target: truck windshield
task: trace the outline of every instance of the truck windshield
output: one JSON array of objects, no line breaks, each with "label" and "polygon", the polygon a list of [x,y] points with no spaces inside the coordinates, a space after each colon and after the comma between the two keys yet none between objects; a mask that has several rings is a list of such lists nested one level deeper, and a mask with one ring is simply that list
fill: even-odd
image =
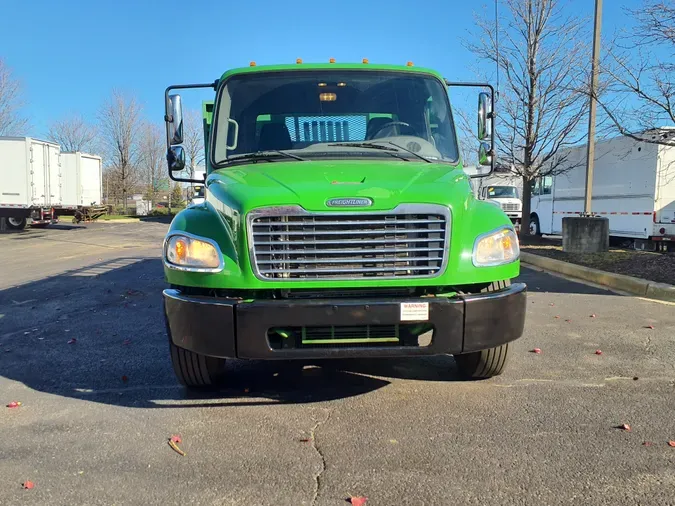
[{"label": "truck windshield", "polygon": [[216,167],[223,167],[239,158],[262,152],[278,159],[392,157],[411,159],[425,158],[429,161],[457,163],[458,154],[456,134],[445,84],[433,76],[408,72],[369,70],[327,70],[248,73],[234,76],[227,80],[220,93],[214,133],[213,161]]},{"label": "truck windshield", "polygon": [[517,188],[512,186],[489,186],[487,190],[487,194],[488,198],[519,198]]}]

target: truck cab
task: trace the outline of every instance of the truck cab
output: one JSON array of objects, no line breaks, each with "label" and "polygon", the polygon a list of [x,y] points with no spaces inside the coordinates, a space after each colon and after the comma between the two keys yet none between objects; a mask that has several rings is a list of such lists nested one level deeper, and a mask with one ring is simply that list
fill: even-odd
[{"label": "truck cab", "polygon": [[[214,83],[169,86],[165,92],[168,162],[171,179],[199,183],[176,176],[184,170],[181,97],[173,91],[186,88],[213,88],[214,99],[203,104],[206,169],[204,204],[186,208],[174,217],[163,244],[164,275],[169,286],[163,293],[171,357],[178,380],[188,387],[206,387],[226,380],[224,364],[231,359],[281,360],[453,355],[461,377],[486,378],[503,372],[510,343],[522,335],[526,303],[526,285],[514,282],[520,271],[518,238],[511,221],[501,208],[475,198],[460,157],[448,90],[453,85],[433,70],[408,66],[331,63],[257,66],[228,70]],[[473,177],[488,175],[494,166],[493,92],[489,84],[470,85],[489,90],[478,93],[479,167]]]}]

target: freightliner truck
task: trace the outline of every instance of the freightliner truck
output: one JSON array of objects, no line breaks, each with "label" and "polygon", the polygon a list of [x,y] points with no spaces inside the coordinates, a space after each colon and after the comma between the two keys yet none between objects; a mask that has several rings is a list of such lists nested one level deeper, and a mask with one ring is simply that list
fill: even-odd
[{"label": "freightliner truck", "polygon": [[[332,59],[324,64],[255,65],[229,70],[213,83],[169,86],[165,91],[167,159],[172,180],[206,184],[206,201],[181,211],[173,220],[163,243],[164,273],[169,286],[163,293],[171,357],[177,378],[189,388],[209,387],[224,381],[227,359],[304,359],[413,357],[427,355],[453,355],[459,376],[470,379],[489,378],[503,372],[511,343],[523,334],[527,287],[512,280],[519,275],[519,242],[510,218],[497,206],[474,198],[468,178],[488,175],[494,168],[493,89],[482,83],[450,83],[434,71],[411,65],[339,64]],[[175,89],[213,88],[215,98],[202,104],[207,177],[198,181],[179,177],[185,170],[181,97]],[[467,176],[462,167],[448,87],[473,85],[478,91],[479,172]]]}]

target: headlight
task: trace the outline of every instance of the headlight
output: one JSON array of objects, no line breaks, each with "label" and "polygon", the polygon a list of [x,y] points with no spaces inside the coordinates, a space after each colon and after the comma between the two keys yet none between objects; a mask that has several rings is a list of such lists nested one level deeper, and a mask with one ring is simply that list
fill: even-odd
[{"label": "headlight", "polygon": [[505,264],[515,261],[519,256],[519,247],[518,238],[514,230],[510,228],[504,228],[478,237],[474,245],[473,254],[473,264],[478,267],[487,266],[493,266]]},{"label": "headlight", "polygon": [[215,243],[207,240],[202,240],[186,235],[178,234],[170,237],[167,241],[164,256],[169,267],[181,268],[185,270],[218,270],[222,269],[222,262],[220,253]]}]

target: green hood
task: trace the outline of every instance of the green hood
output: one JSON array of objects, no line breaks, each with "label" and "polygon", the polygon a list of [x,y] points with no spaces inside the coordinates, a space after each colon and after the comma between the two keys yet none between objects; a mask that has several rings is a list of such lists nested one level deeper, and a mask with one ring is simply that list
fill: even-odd
[{"label": "green hood", "polygon": [[367,197],[374,201],[369,210],[385,210],[394,208],[397,204],[407,202],[448,204],[452,202],[461,203],[467,198],[469,185],[467,177],[458,165],[454,167],[447,164],[431,164],[423,162],[356,160],[347,161],[264,162],[215,171],[208,179],[209,191],[214,198],[242,212],[264,206],[299,204],[309,211],[323,211],[327,209],[325,201],[332,198]]},{"label": "green hood", "polygon": [[[474,199],[468,178],[460,166],[386,159],[366,160],[261,162],[214,171],[207,178],[206,203],[180,211],[171,224],[171,231],[184,231],[214,240],[223,254],[225,267],[221,273],[192,273],[165,269],[167,280],[174,285],[251,290],[257,289],[387,286],[410,286],[411,281],[418,286],[454,286],[514,278],[518,275],[519,262],[501,266],[476,268],[471,261],[474,244],[477,236],[512,224],[499,206]],[[372,199],[373,205],[365,208],[349,207],[350,212],[386,211],[405,203],[446,205],[450,211],[450,245],[446,270],[438,278],[381,280],[377,279],[320,281],[300,280],[290,283],[284,280],[266,281],[257,279],[252,272],[245,223],[245,215],[253,209],[270,206],[299,205],[309,211],[326,211],[345,212],[345,208],[326,207],[327,199],[365,197]]]}]

